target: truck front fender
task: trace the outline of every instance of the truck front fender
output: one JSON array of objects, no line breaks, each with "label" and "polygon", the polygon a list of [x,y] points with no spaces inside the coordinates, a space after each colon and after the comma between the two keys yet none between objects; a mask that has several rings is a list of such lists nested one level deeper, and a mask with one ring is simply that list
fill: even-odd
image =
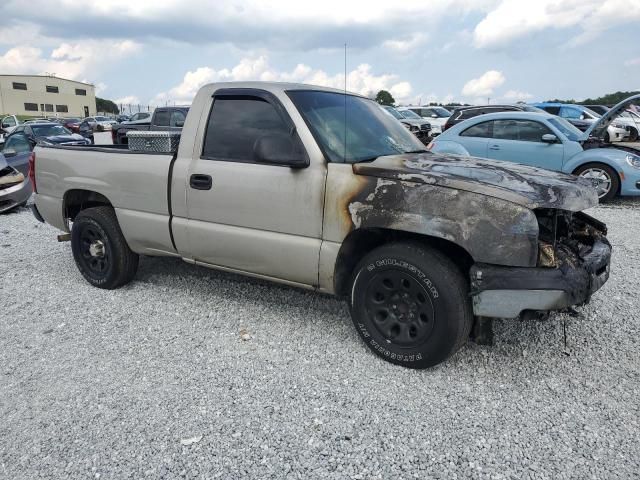
[{"label": "truck front fender", "polygon": [[361,177],[357,191],[343,201],[342,224],[350,231],[361,228],[395,230],[420,234],[443,239],[457,245],[469,253],[475,262],[503,265],[527,267],[536,265],[538,252],[538,223],[535,214],[529,209],[501,199],[472,192],[432,185],[370,177]]}]

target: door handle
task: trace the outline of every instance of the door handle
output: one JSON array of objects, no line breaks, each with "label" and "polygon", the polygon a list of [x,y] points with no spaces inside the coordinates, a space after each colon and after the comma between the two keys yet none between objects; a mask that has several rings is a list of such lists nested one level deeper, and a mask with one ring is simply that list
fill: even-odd
[{"label": "door handle", "polygon": [[492,145],[488,148],[491,150],[500,150],[500,146],[498,145]]},{"label": "door handle", "polygon": [[194,174],[190,176],[190,187],[194,189],[201,190],[210,190],[212,186],[212,177],[208,175],[200,174]]}]

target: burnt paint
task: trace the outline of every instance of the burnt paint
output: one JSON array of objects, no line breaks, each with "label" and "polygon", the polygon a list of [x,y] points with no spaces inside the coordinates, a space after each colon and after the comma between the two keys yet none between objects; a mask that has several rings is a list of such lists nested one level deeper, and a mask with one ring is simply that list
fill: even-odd
[{"label": "burnt paint", "polygon": [[529,209],[544,208],[555,208],[570,211],[580,211],[598,204],[597,193],[589,181],[581,178],[538,168],[507,162],[463,156],[427,153],[379,157],[375,162],[354,164],[352,169],[356,174],[409,181],[457,189],[489,196],[515,203]]},{"label": "burnt paint", "polygon": [[474,260],[498,265],[531,266],[536,265],[538,227],[535,215],[531,210],[513,203],[478,193],[409,181],[394,180],[372,177],[360,177],[357,190],[341,206],[347,211],[346,220],[350,230],[361,228],[381,228],[418,233],[451,241],[466,250]]}]

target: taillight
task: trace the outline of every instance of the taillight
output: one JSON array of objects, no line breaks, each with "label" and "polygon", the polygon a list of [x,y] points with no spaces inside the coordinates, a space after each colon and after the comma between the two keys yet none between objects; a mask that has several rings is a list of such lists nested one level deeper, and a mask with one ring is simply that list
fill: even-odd
[{"label": "taillight", "polygon": [[36,157],[35,152],[31,152],[28,161],[28,176],[31,182],[33,187],[33,191],[37,193],[36,185],[35,166],[35,161]]}]

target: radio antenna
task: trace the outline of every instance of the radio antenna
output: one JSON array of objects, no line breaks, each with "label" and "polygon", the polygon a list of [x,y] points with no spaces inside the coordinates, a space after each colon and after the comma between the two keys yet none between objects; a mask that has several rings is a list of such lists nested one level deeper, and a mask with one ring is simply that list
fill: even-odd
[{"label": "radio antenna", "polygon": [[345,42],[344,47],[344,149],[343,160],[346,164],[347,148],[347,45]]}]

